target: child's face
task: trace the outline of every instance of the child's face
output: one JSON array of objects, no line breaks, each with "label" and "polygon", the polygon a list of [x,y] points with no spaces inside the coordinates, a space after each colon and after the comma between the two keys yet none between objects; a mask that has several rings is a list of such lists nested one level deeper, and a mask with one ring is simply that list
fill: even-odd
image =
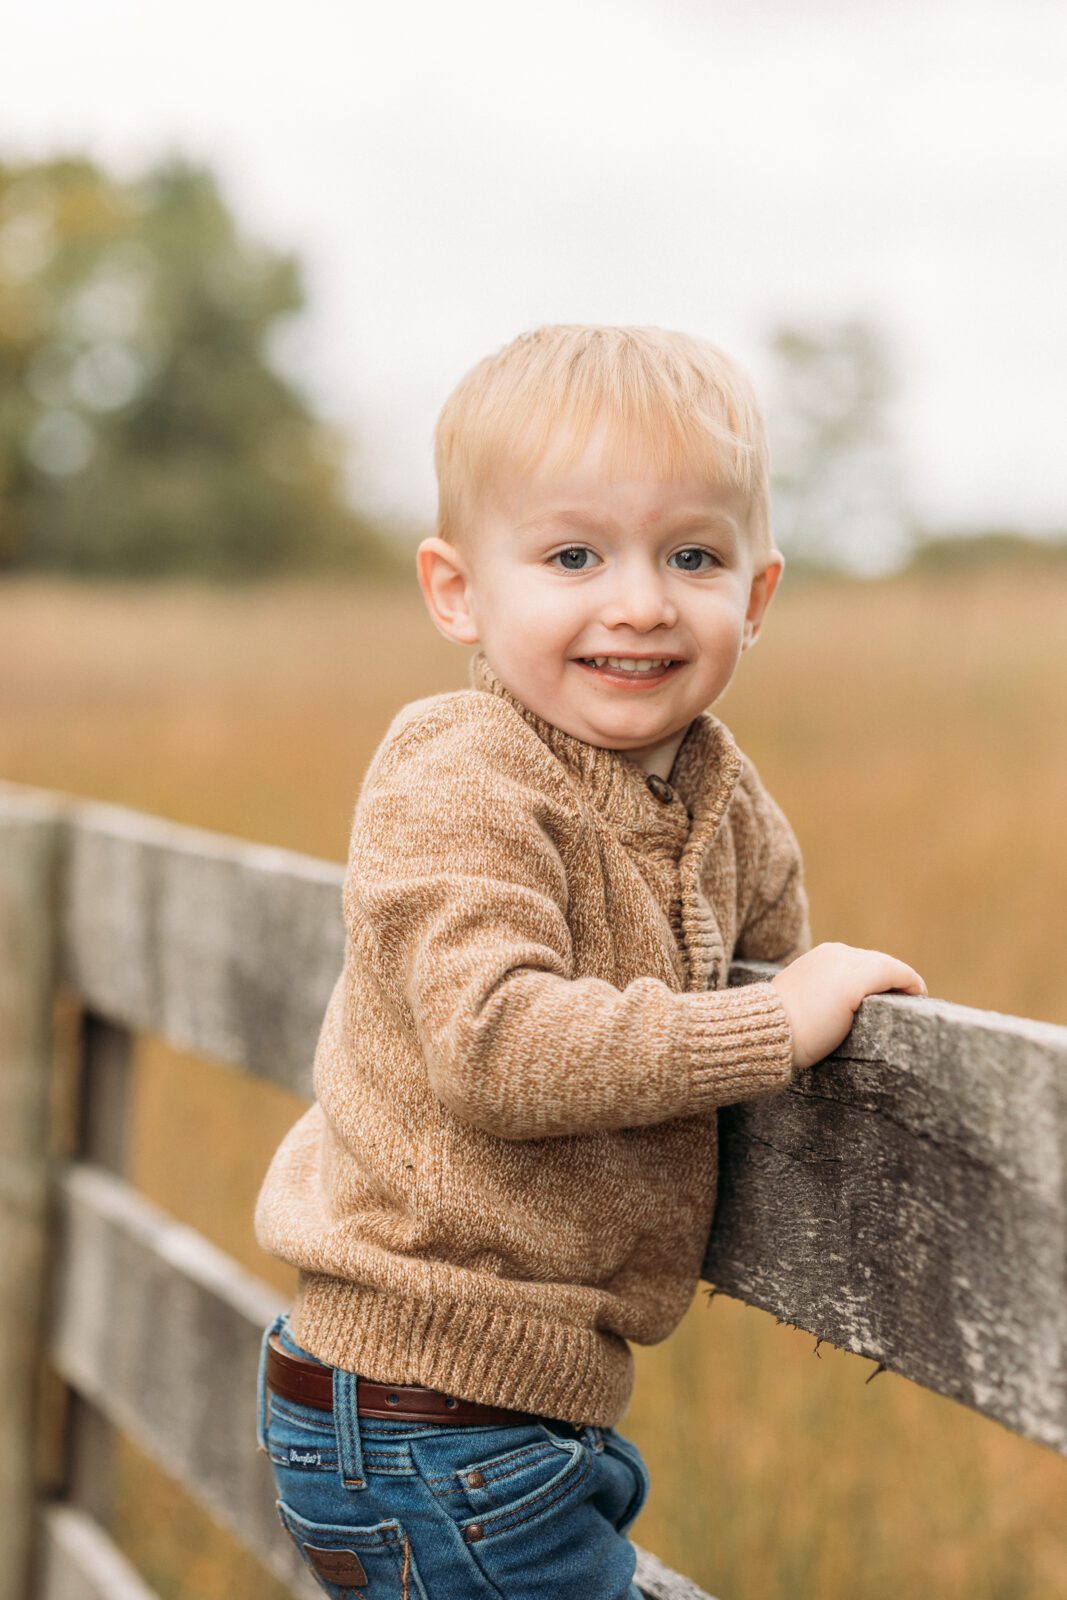
[{"label": "child's face", "polygon": [[[691,719],[724,693],[744,649],[754,638],[782,568],[779,554],[758,574],[746,541],[744,501],[734,492],[699,480],[676,481],[647,476],[613,477],[601,466],[602,437],[597,433],[572,467],[507,478],[480,508],[462,553],[439,540],[425,540],[419,555],[420,581],[437,626],[462,643],[480,643],[493,670],[508,689],[541,718],[591,744],[624,751],[651,771],[673,756]],[[604,655],[620,658],[669,658],[673,665],[642,671],[589,663]]]}]

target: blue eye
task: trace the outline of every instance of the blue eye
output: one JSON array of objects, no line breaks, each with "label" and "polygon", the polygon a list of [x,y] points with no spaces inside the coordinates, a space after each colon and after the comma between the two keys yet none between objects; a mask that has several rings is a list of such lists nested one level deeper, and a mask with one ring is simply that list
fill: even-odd
[{"label": "blue eye", "polygon": [[570,565],[565,562],[565,558],[572,556],[583,556],[593,554],[585,547],[568,547],[567,549],[557,552],[550,558],[550,562],[561,561],[565,563],[562,569],[571,572],[578,572],[586,570],[584,563],[580,565]]},{"label": "blue eye", "polygon": [[[710,551],[697,547],[691,547],[675,553],[680,556],[695,556],[700,557],[707,556],[712,563],[721,564],[718,557]],[[679,569],[686,572],[697,572],[708,569],[695,565],[684,565]]]}]

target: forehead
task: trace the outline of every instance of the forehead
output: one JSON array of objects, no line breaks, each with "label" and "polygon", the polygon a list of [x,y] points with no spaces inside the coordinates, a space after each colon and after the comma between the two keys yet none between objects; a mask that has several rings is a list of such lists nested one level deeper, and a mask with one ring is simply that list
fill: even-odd
[{"label": "forehead", "polygon": [[577,440],[564,424],[556,431],[538,460],[501,461],[486,488],[489,507],[508,522],[525,527],[556,526],[565,531],[616,524],[652,531],[677,521],[743,523],[748,498],[738,487],[724,480],[716,465],[705,459],[675,461],[669,465],[655,459],[644,440],[612,434],[599,423],[586,441]]}]

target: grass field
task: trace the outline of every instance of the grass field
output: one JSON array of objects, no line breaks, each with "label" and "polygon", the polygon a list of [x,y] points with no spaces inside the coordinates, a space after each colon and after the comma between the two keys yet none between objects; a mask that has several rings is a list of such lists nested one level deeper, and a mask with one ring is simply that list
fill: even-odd
[{"label": "grass field", "polygon": [[[932,995],[1067,1024],[1063,955],[1067,894],[1067,654],[1062,645],[1067,576],[1048,570],[988,570],[884,581],[783,585],[757,645],[716,707],[791,818],[804,849],[815,937],[888,949],[919,968]],[[1067,1461],[887,1372],[868,1383],[874,1364],[823,1345],[750,1307],[699,1293],[676,1333],[661,1346],[637,1349],[637,1393],[620,1429],[639,1444],[652,1470],[653,1493],[633,1537],[725,1600],[1067,1600]],[[231,590],[18,579],[0,585],[0,777],[122,803],[215,830],[342,860],[362,773],[393,712],[410,698],[466,683],[467,652],[445,642],[428,622],[415,586],[369,590],[298,583]],[[148,1038],[138,1045],[131,1181],[286,1293],[293,1274],[258,1251],[251,1233],[252,1203],[270,1154],[304,1104],[197,1057],[179,1056]],[[164,1600],[279,1600],[279,1591],[131,1447],[125,1450],[115,1533]]]}]

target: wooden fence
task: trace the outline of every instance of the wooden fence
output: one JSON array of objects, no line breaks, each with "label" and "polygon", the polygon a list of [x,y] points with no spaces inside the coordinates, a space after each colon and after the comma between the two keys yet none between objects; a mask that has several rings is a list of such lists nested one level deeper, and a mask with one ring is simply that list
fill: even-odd
[{"label": "wooden fence", "polygon": [[[283,1305],[276,1294],[201,1236],[146,1201],[121,1177],[131,1036],[144,1030],[310,1097],[313,1048],[343,954],[342,866],[177,825],[128,810],[0,782],[0,1344],[6,1388],[0,1421],[0,1600],[153,1600],[147,1587],[105,1533],[114,1429],[128,1435],[297,1597],[321,1595],[277,1520],[269,1461],[255,1446],[255,1378],[261,1330]],[[841,1049],[784,1093],[721,1112],[719,1201],[702,1277],[726,1292],[983,1413],[1016,1432],[1067,1455],[1065,1328],[1067,1301],[1067,1029],[924,998],[882,995],[865,1000]],[[700,1600],[697,1588],[641,1550],[636,1581],[655,1600]],[[56,1046],[57,1000],[78,1016],[76,1061]],[[44,1428],[46,1379],[64,1397],[62,1429]],[[775,969],[738,963],[730,982],[754,981]]]}]

